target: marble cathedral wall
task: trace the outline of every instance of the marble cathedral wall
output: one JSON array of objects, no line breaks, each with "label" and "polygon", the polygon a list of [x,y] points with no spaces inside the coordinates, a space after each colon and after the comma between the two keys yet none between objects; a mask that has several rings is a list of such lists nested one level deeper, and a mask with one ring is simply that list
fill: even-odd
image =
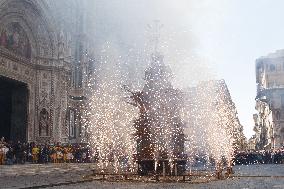
[{"label": "marble cathedral wall", "polygon": [[[52,143],[61,142],[79,142],[78,137],[78,122],[79,108],[84,93],[83,78],[84,68],[83,54],[86,50],[85,41],[88,41],[82,32],[83,23],[84,16],[77,1],[71,0],[67,2],[62,0],[56,1],[52,0],[48,1],[26,0],[0,0],[0,76],[23,82],[27,85],[28,91],[27,118],[26,140],[42,143],[48,142]],[[65,8],[65,14],[61,13]]]}]

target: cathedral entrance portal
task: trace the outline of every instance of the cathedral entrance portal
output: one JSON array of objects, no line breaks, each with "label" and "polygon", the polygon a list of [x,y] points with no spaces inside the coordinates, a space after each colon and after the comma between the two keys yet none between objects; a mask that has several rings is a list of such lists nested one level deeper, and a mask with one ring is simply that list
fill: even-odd
[{"label": "cathedral entrance portal", "polygon": [[6,77],[0,76],[0,137],[4,136],[7,141],[21,141],[23,142],[27,140],[27,124],[28,94],[28,89],[26,84]]}]

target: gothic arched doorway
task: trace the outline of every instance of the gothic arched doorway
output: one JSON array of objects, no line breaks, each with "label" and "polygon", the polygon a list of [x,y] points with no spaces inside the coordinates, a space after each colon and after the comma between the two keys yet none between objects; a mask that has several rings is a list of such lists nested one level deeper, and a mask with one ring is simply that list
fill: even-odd
[{"label": "gothic arched doorway", "polygon": [[28,113],[28,89],[26,84],[6,77],[0,76],[0,137],[4,136],[7,141],[27,141],[27,126],[28,121],[27,117]]}]

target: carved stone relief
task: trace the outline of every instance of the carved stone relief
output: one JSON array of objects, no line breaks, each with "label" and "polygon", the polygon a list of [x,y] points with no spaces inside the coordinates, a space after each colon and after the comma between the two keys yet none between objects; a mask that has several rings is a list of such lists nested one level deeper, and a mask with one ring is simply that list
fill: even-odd
[{"label": "carved stone relief", "polygon": [[51,83],[51,73],[47,71],[43,71],[39,73],[41,74],[40,75],[39,80],[40,81],[39,85],[39,105],[40,107],[44,107],[48,108],[50,105],[50,101]]}]

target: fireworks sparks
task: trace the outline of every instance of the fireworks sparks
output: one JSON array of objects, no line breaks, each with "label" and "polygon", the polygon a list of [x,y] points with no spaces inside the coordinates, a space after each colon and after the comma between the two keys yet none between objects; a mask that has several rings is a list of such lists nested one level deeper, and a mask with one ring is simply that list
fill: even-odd
[{"label": "fireworks sparks", "polygon": [[119,171],[118,169],[124,165],[126,161],[131,164],[132,157],[135,152],[136,144],[135,146],[133,120],[138,113],[137,109],[126,102],[124,97],[125,95],[121,89],[122,78],[120,72],[119,73],[120,67],[119,58],[109,57],[110,50],[108,47],[107,49],[101,58],[100,64],[98,64],[93,75],[90,79],[89,90],[89,96],[84,116],[85,124],[89,138],[88,139],[91,147],[98,157],[99,165],[102,170],[107,167],[110,163],[114,163],[115,172]]},{"label": "fireworks sparks", "polygon": [[[204,82],[187,90],[175,89],[171,83],[172,74],[170,70],[163,62],[163,56],[156,52],[152,55],[151,64],[145,72],[145,84],[142,90],[136,91],[129,89],[125,84],[131,83],[122,75],[123,65],[121,56],[115,56],[109,46],[102,53],[100,60],[96,62],[96,67],[92,77],[90,78],[87,104],[85,108],[84,121],[88,136],[89,143],[96,155],[99,163],[100,169],[104,170],[111,164],[115,172],[122,170],[125,166],[134,168],[135,161],[149,160],[153,160],[155,172],[161,164],[160,159],[167,160],[172,171],[174,163],[179,159],[193,161],[197,157],[207,158],[209,164],[211,158],[220,163],[223,159],[229,161],[234,151],[236,142],[240,135],[240,125],[236,116],[235,107],[231,100],[228,90],[224,81],[212,81]],[[134,86],[135,90],[140,87]]]},{"label": "fireworks sparks", "polygon": [[186,92],[186,101],[183,112],[183,119],[187,121],[188,126],[185,133],[189,134],[187,147],[188,153],[195,153],[204,154],[208,158],[212,158],[216,161],[221,161],[222,158],[226,158],[229,162],[236,147],[234,145],[237,139],[237,135],[241,126],[240,125],[237,119],[234,105],[231,101],[230,95],[224,81],[220,80],[221,81],[212,81],[204,82]]}]

